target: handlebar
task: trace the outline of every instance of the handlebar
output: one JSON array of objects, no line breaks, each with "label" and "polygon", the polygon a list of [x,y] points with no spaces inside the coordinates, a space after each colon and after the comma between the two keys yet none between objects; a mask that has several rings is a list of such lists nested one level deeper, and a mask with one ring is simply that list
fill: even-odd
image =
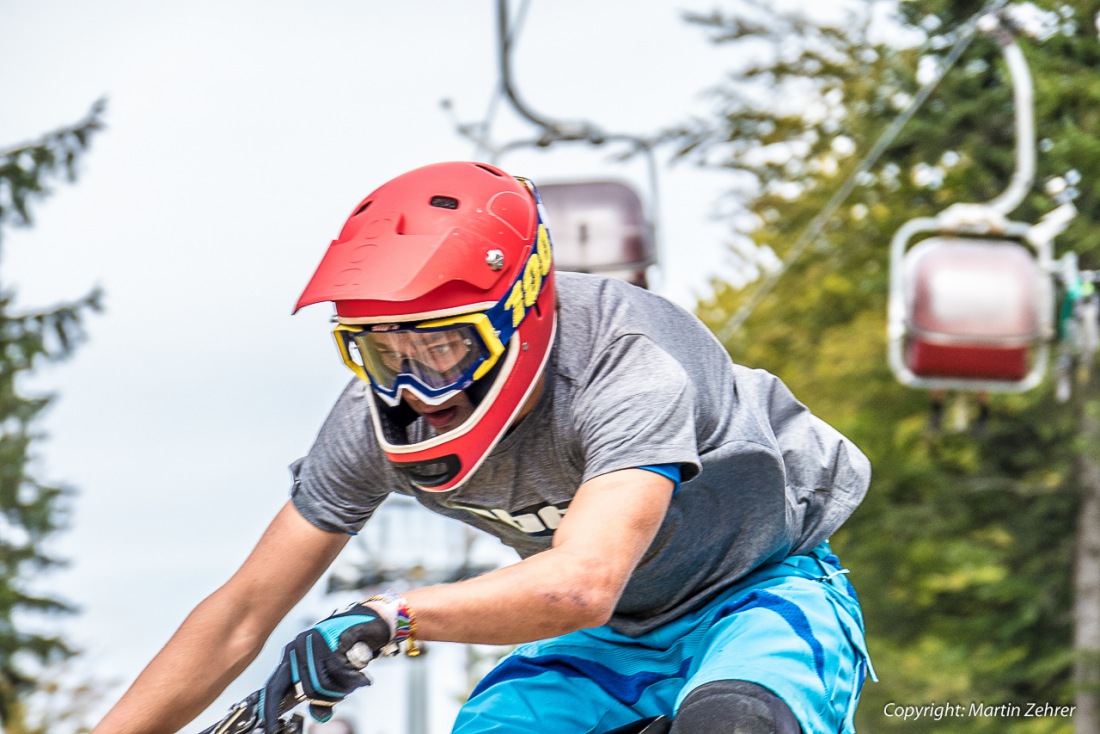
[{"label": "handlebar", "polygon": [[[255,691],[244,699],[231,706],[228,714],[219,722],[204,730],[199,734],[257,734],[263,731],[261,713],[259,709],[260,691]],[[280,717],[275,730],[276,734],[302,734],[304,729],[303,718],[300,714],[295,714],[285,718]]]}]

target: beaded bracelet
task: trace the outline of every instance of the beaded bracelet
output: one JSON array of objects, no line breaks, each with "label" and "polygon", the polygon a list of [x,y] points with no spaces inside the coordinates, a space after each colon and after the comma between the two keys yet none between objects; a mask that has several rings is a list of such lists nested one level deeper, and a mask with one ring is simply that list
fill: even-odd
[{"label": "beaded bracelet", "polygon": [[421,655],[421,649],[417,646],[415,638],[416,632],[416,621],[411,607],[405,598],[393,592],[389,592],[384,594],[371,597],[367,602],[377,601],[394,605],[394,642],[406,641],[406,656],[413,657]]}]

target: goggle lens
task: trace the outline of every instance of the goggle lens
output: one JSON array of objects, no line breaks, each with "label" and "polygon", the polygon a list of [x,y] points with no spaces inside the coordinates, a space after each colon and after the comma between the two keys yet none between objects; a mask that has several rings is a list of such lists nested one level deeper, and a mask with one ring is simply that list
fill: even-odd
[{"label": "goggle lens", "polygon": [[491,354],[476,326],[469,323],[460,323],[448,327],[425,329],[396,325],[355,327],[343,325],[337,332],[344,346],[343,350],[350,366],[359,367],[379,391],[394,398],[402,383],[417,387],[431,395],[446,391],[465,388],[473,381],[476,370]]}]

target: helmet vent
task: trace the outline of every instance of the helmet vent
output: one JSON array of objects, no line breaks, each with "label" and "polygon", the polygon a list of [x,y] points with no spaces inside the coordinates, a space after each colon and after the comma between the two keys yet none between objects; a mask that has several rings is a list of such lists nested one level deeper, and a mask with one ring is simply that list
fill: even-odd
[{"label": "helmet vent", "polygon": [[430,205],[435,207],[454,210],[458,208],[459,204],[458,200],[452,197],[444,196],[433,196],[430,201]]},{"label": "helmet vent", "polygon": [[475,164],[476,167],[488,172],[495,176],[500,177],[505,177],[503,173],[497,169],[491,167],[486,165],[480,164]]},{"label": "helmet vent", "polygon": [[369,200],[361,205],[354,213],[351,217],[357,216],[365,211],[371,204],[373,200]]}]

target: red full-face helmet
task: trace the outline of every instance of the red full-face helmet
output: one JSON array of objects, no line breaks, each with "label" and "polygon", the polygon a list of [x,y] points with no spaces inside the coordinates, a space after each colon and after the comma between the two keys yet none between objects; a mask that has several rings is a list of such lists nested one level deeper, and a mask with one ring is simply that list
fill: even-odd
[{"label": "red full-face helmet", "polygon": [[[422,490],[439,491],[455,490],[474,473],[515,419],[537,386],[549,356],[556,324],[554,278],[550,240],[535,186],[487,164],[455,162],[426,166],[397,177],[374,191],[356,207],[337,239],[333,241],[294,309],[324,301],[334,301],[337,316],[336,341],[346,365],[371,385],[371,413],[376,435],[388,459]],[[419,404],[440,405],[464,390],[474,403],[473,413],[458,426],[416,442],[410,439],[409,426],[418,417],[406,399],[411,394]]]}]

